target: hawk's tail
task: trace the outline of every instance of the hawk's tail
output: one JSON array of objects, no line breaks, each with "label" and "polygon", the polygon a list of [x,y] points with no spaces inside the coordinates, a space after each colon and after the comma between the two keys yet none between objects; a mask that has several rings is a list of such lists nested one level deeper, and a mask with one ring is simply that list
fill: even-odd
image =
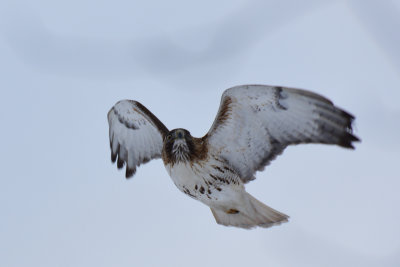
[{"label": "hawk's tail", "polygon": [[213,214],[217,223],[227,226],[232,226],[249,229],[257,226],[266,228],[283,223],[288,221],[289,216],[279,212],[269,207],[256,199],[252,196],[246,192],[246,194],[248,201],[247,205],[243,205],[243,209],[236,209],[236,208],[225,211],[223,210],[211,208]]}]

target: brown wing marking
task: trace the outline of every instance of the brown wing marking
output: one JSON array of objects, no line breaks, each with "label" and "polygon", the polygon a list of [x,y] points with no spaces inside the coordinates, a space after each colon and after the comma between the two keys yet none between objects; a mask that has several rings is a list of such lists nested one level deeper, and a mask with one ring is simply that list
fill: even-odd
[{"label": "brown wing marking", "polygon": [[160,132],[162,134],[163,138],[167,135],[169,131],[167,127],[150,111],[143,105],[140,102],[131,100],[142,112],[135,110],[136,112],[141,113],[146,115],[157,128]]},{"label": "brown wing marking", "polygon": [[208,135],[212,135],[212,134],[218,127],[226,122],[230,117],[232,110],[232,106],[231,106],[233,101],[231,97],[227,96],[225,96],[222,100],[218,113],[212,126],[211,129],[202,139],[206,141]]}]

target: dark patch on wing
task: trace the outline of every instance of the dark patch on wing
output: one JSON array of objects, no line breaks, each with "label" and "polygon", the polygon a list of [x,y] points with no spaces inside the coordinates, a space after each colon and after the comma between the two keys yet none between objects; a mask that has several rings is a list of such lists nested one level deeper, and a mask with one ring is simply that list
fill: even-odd
[{"label": "dark patch on wing", "polygon": [[283,110],[287,110],[287,107],[283,106],[280,102],[282,100],[288,97],[286,95],[285,97],[282,93],[283,89],[283,87],[275,87],[275,93],[274,91],[275,96],[274,97],[275,103],[277,107]]},{"label": "dark patch on wing", "polygon": [[235,209],[229,209],[229,210],[225,212],[228,214],[235,214],[239,213],[239,211]]},{"label": "dark patch on wing", "polygon": [[113,110],[118,119],[120,123],[124,125],[126,127],[133,130],[137,130],[140,128],[137,126],[131,121],[124,119],[125,118],[120,115],[122,114],[119,114],[113,107]]},{"label": "dark patch on wing", "polygon": [[142,165],[140,164],[144,164],[150,161],[153,158],[149,158],[145,157],[146,158],[142,158],[137,165],[138,166],[128,166],[130,165],[126,164],[126,172],[125,176],[127,180],[128,179],[132,177],[136,172],[136,167]]},{"label": "dark patch on wing", "polygon": [[199,190],[200,193],[203,194],[204,194],[205,190],[203,186],[201,186]]},{"label": "dark patch on wing", "polygon": [[163,138],[167,135],[169,131],[167,127],[151,112],[143,105],[140,102],[131,100],[145,115],[147,115],[152,122],[157,128],[161,134]]},{"label": "dark patch on wing", "polygon": [[120,123],[124,125],[126,127],[130,129],[136,130],[139,129],[135,124],[131,121],[126,120],[122,115],[118,113],[116,109],[114,107],[109,111],[114,113]]},{"label": "dark patch on wing", "polygon": [[[306,91],[300,90],[301,95],[311,97],[319,101],[310,102],[310,105],[314,105],[318,108],[314,112],[318,113],[319,119],[316,120],[318,130],[318,134],[311,134],[311,132],[298,132],[300,131],[282,133],[281,139],[286,136],[283,140],[280,141],[276,138],[267,130],[270,137],[271,149],[266,154],[259,164],[257,170],[261,170],[279,155],[281,154],[288,145],[294,145],[304,143],[312,143],[335,144],[345,148],[355,149],[352,143],[360,140],[352,132],[352,124],[355,116],[335,106],[327,99],[319,95]],[[253,177],[255,176],[242,179],[243,182],[247,182],[255,178]]]},{"label": "dark patch on wing", "polygon": [[330,123],[323,121],[318,121],[318,130],[320,135],[324,137],[323,143],[331,144],[335,144],[345,148],[355,149],[354,148],[353,142],[357,142],[361,140],[352,133],[352,125],[354,118],[354,116],[340,109],[333,107],[334,109],[331,113],[323,112],[319,112],[319,116],[330,122]]},{"label": "dark patch on wing", "polygon": [[342,147],[346,148],[353,149],[355,148],[352,142],[359,142],[360,140],[359,138],[350,133],[344,133],[340,138],[339,142],[337,144]]},{"label": "dark patch on wing", "polygon": [[217,116],[216,121],[218,124],[222,124],[227,120],[229,119],[231,110],[232,110],[231,106],[232,100],[230,97],[226,96],[221,104],[220,110]]},{"label": "dark patch on wing", "polygon": [[216,117],[213,124],[211,128],[207,134],[201,138],[202,140],[206,141],[209,135],[213,135],[212,134],[215,130],[226,122],[230,117],[232,111],[232,107],[231,105],[233,101],[232,101],[231,97],[227,96],[225,96],[222,100]]},{"label": "dark patch on wing", "polygon": [[350,126],[352,121],[354,120],[354,116],[351,114],[341,109],[334,106],[335,105],[325,103],[315,102],[314,105],[320,109],[320,111],[324,110],[331,113],[336,114],[341,117],[346,119],[349,120],[350,124],[347,126]]},{"label": "dark patch on wing", "polygon": [[[347,148],[354,149],[354,145],[351,143],[361,141],[357,136],[353,135],[352,125],[355,118],[353,115],[331,104],[324,102],[317,102],[313,104],[318,108],[313,111],[318,114],[319,118],[316,122],[318,126],[318,130],[319,134],[323,139],[317,141],[319,142],[329,144],[335,144],[342,147]],[[314,139],[313,142],[317,142]]]},{"label": "dark patch on wing", "polygon": [[[283,152],[283,151],[286,147],[287,146],[281,143],[270,134],[267,129],[268,134],[270,137],[269,143],[271,144],[271,147],[269,151],[265,152],[264,156],[256,167],[256,171],[262,171],[264,168],[266,166],[273,160]],[[242,182],[246,183],[250,181],[255,179],[254,175],[249,176],[251,177],[241,177]]]}]

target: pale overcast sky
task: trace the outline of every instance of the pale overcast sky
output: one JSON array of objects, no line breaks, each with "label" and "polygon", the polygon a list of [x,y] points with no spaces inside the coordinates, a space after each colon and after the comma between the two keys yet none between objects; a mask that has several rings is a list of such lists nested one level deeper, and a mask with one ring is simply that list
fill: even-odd
[{"label": "pale overcast sky", "polygon": [[[161,1],[101,0],[38,1],[4,0],[0,3],[0,109],[2,146],[0,180],[0,266],[74,266],[284,266],[400,266],[400,142],[400,2],[395,0],[301,1],[290,0],[250,1],[239,0],[209,1]],[[124,173],[111,164],[106,113],[120,99],[139,100],[161,119],[169,129],[183,127],[199,138],[207,132],[215,116],[223,90],[232,86],[249,83],[283,85],[308,89],[320,93],[356,116],[355,132],[362,140],[353,151],[334,146],[306,145],[289,148],[247,186],[249,192],[266,204],[291,216],[289,223],[267,229],[244,230],[217,225],[208,207],[189,198],[176,189],[159,159],[140,167],[133,179],[125,180]]]}]

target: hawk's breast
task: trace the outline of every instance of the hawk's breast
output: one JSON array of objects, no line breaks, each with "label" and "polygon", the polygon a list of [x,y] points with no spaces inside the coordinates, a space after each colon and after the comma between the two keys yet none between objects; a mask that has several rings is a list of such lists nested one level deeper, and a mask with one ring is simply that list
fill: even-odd
[{"label": "hawk's breast", "polygon": [[166,164],[165,166],[171,178],[179,190],[193,198],[198,200],[209,206],[224,205],[225,202],[231,202],[233,198],[237,197],[237,193],[242,190],[243,185],[239,178],[235,172],[218,161],[204,161],[200,163],[181,162],[173,164]]}]

